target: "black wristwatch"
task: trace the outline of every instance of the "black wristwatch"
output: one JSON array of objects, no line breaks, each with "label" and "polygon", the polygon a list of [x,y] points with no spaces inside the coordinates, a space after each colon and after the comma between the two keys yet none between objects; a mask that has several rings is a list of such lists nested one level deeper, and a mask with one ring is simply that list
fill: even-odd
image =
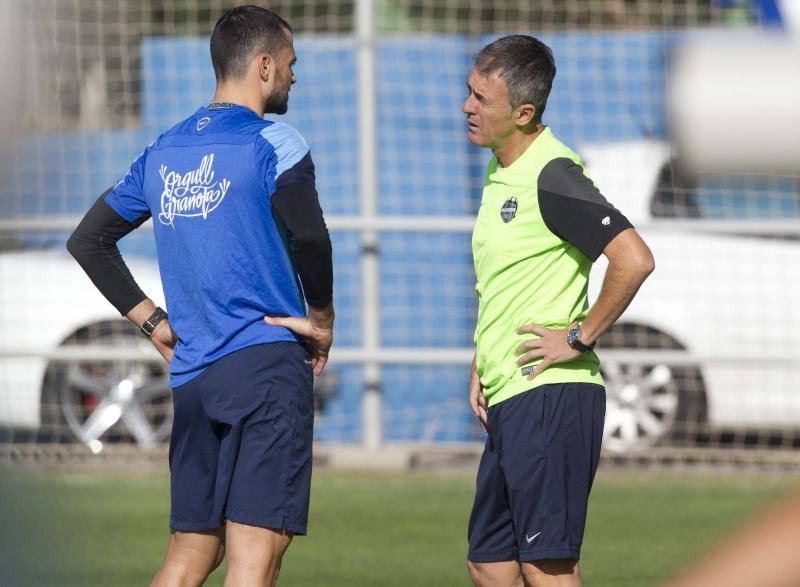
[{"label": "black wristwatch", "polygon": [[158,324],[163,320],[168,318],[167,314],[161,307],[157,307],[153,313],[140,327],[140,331],[147,337],[151,337],[153,332]]},{"label": "black wristwatch", "polygon": [[581,332],[580,331],[580,325],[576,325],[568,331],[567,338],[568,345],[573,349],[583,353],[587,353],[592,351],[596,345],[596,341],[588,345],[584,344],[580,339]]}]

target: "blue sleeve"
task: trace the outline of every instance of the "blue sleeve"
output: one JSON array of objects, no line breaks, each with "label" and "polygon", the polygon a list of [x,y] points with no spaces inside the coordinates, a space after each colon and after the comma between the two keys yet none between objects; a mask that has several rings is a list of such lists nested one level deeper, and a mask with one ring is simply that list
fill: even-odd
[{"label": "blue sleeve", "polygon": [[149,214],[149,210],[144,193],[144,174],[148,148],[143,151],[133,162],[128,172],[111,190],[105,197],[106,203],[115,211],[129,222],[134,222],[145,214]]},{"label": "blue sleeve", "polygon": [[[260,134],[272,148],[272,157],[274,157],[274,166],[268,165],[267,173],[274,173],[273,181],[276,189],[292,183],[308,183],[315,186],[315,171],[309,148],[301,134],[288,124],[275,122],[262,129]],[[266,184],[270,184],[269,177]]]}]

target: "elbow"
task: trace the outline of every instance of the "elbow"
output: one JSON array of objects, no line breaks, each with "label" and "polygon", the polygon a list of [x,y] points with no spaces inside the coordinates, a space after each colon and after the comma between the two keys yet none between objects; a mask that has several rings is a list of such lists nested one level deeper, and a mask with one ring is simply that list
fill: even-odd
[{"label": "elbow", "polygon": [[626,254],[617,258],[609,259],[609,267],[613,266],[626,273],[632,278],[642,283],[655,269],[655,261],[653,256],[649,249],[645,249],[636,251],[630,251]]},{"label": "elbow", "polygon": [[652,254],[648,251],[647,255],[645,255],[640,259],[639,264],[639,269],[643,276],[643,278],[647,278],[655,269],[655,260]]},{"label": "elbow", "polygon": [[81,249],[79,239],[76,232],[74,231],[67,241],[66,245],[66,249],[72,257],[77,260],[80,254]]},{"label": "elbow", "polygon": [[643,241],[640,246],[634,247],[629,251],[628,260],[632,270],[639,274],[643,282],[655,269],[655,260],[651,250]]},{"label": "elbow", "polygon": [[625,231],[625,237],[619,236],[612,241],[604,252],[609,260],[609,271],[612,267],[625,274],[632,280],[637,281],[641,284],[655,269],[655,261],[651,250],[634,230]]},{"label": "elbow", "polygon": [[655,261],[653,255],[649,250],[645,250],[630,260],[630,270],[639,276],[640,282],[644,282],[653,272],[655,269]]},{"label": "elbow", "polygon": [[66,248],[68,252],[77,262],[83,266],[86,261],[94,256],[99,251],[103,249],[102,242],[93,235],[82,232],[78,229],[67,239]]}]

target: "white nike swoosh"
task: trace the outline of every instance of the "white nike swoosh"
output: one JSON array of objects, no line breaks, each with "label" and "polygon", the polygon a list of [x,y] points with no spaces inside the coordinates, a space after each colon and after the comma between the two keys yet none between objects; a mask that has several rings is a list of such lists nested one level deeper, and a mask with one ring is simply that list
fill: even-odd
[{"label": "white nike swoosh", "polygon": [[526,542],[529,544],[538,536],[542,533],[541,530],[540,532],[530,537],[529,538],[526,533]]}]

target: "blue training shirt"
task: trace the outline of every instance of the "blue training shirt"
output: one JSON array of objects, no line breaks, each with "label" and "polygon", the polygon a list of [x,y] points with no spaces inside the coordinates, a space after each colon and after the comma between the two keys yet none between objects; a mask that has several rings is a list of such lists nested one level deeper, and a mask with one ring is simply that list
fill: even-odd
[{"label": "blue training shirt", "polygon": [[130,223],[146,215],[152,215],[159,266],[170,322],[179,339],[170,366],[170,384],[173,388],[188,382],[215,361],[232,352],[255,344],[298,340],[287,328],[268,325],[263,321],[264,315],[305,317],[306,311],[301,287],[287,249],[284,231],[273,216],[270,198],[277,188],[291,183],[316,181],[308,144],[295,129],[284,123],[264,120],[248,107],[227,104],[204,107],[159,137],[133,163],[127,175],[108,194],[104,200]]}]

